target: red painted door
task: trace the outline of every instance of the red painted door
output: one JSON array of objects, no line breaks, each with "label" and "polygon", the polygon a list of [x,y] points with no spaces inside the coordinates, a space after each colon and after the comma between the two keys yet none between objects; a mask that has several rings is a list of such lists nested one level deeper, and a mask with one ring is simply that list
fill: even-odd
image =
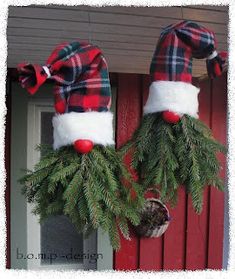
[{"label": "red painted door", "polygon": [[[153,239],[139,238],[132,234],[132,241],[127,241],[122,238],[122,246],[121,250],[114,254],[114,269],[119,270],[186,270],[193,270],[210,268],[213,269],[222,269],[223,243],[223,220],[224,194],[213,188],[206,187],[204,194],[204,205],[202,213],[198,215],[193,211],[191,199],[184,192],[183,187],[179,192],[179,199],[176,208],[170,208],[170,213],[173,219],[166,233],[160,238]],[[148,95],[149,81],[149,77],[145,75],[129,74],[118,74],[118,79],[117,86],[118,90],[117,99],[117,147],[119,147],[129,139],[138,125],[140,121],[142,113],[142,108]],[[201,91],[199,97],[199,111],[200,119],[206,123],[213,131],[215,137],[222,143],[226,144],[226,123],[227,91],[227,75],[226,74],[212,82],[208,80],[198,82],[194,81],[195,85],[200,87]],[[225,157],[221,155],[219,158],[221,160],[223,168],[221,172],[223,178],[225,175]]]}]

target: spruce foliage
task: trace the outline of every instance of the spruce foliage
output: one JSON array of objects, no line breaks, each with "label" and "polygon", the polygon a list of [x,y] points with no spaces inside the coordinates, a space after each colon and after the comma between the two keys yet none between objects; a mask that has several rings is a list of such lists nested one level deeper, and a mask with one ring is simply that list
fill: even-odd
[{"label": "spruce foliage", "polygon": [[123,147],[121,152],[124,154],[130,149],[134,150],[132,166],[140,172],[140,182],[146,190],[153,187],[159,192],[159,196],[163,202],[170,201],[173,206],[177,201],[177,190],[183,184],[187,193],[191,195],[194,208],[197,213],[201,212],[203,204],[203,190],[206,185],[214,186],[223,191],[223,182],[219,177],[220,165],[217,156],[218,152],[226,153],[225,147],[215,140],[212,135],[211,130],[201,121],[186,115],[184,115],[178,123],[173,125],[165,122],[162,118],[161,113],[145,114],[140,127],[136,131],[132,139]]},{"label": "spruce foliage", "polygon": [[[112,246],[116,250],[120,248],[119,229],[125,238],[130,239],[128,224],[138,225],[140,221],[140,212],[144,202],[143,193],[139,185],[132,180],[128,171],[122,163],[122,160],[113,147],[109,147],[95,146],[91,152],[87,154],[80,155],[75,152],[72,146],[63,147],[55,151],[46,146],[39,146],[38,150],[41,151],[42,156],[40,161],[35,167],[34,171],[29,171],[20,181],[23,185],[22,191],[28,201],[35,204],[34,213],[39,215],[41,223],[46,218],[52,215],[67,215],[75,225],[78,231],[88,234],[94,229],[101,227],[104,231],[108,232]],[[130,195],[133,191],[136,193],[135,198]]]}]

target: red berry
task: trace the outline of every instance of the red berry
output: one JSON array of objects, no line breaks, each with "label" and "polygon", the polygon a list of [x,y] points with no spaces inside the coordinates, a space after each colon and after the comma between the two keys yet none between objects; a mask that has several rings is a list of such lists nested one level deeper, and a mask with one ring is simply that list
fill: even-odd
[{"label": "red berry", "polygon": [[74,145],[74,149],[79,153],[84,154],[88,153],[93,149],[94,143],[92,141],[84,139],[79,139],[81,140],[77,140],[72,144]]},{"label": "red berry", "polygon": [[180,119],[181,118],[180,115],[174,112],[170,111],[164,111],[162,114],[162,116],[165,122],[166,121],[168,123],[176,124]]}]

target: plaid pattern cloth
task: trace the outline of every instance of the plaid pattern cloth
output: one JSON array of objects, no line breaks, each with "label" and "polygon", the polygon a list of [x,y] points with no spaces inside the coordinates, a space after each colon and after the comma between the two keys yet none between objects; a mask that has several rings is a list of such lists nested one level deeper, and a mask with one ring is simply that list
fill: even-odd
[{"label": "plaid pattern cloth", "polygon": [[218,53],[218,54],[215,58],[211,59],[207,59],[206,62],[207,69],[208,75],[211,79],[216,78],[214,77],[220,76],[227,67],[227,63],[228,53],[224,51],[222,51]]},{"label": "plaid pattern cloth", "polygon": [[[55,108],[57,112],[61,113],[74,111],[75,112],[98,111],[108,111],[111,104],[111,90],[109,77],[106,60],[98,47],[82,42],[77,41],[72,43],[64,43],[57,46],[51,54],[46,63],[51,75],[50,78],[55,81],[54,90]],[[20,64],[18,67],[19,77],[22,87],[26,88],[33,95],[43,83],[44,83],[48,76],[43,67],[38,65],[26,64]]]},{"label": "plaid pattern cloth", "polygon": [[[170,25],[163,29],[154,53],[150,67],[150,73],[152,81],[160,80],[173,81],[181,81],[191,83],[192,79],[192,59],[195,58],[200,59],[205,58],[212,54],[216,47],[216,44],[214,32],[191,21],[183,21],[174,25]],[[213,69],[207,66],[208,72],[213,71]]]}]

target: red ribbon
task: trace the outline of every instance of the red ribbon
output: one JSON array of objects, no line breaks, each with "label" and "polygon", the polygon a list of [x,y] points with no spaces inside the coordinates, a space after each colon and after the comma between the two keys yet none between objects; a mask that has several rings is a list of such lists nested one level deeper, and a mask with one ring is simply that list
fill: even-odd
[{"label": "red ribbon", "polygon": [[22,63],[20,64],[19,64],[17,68],[18,68],[19,76],[19,81],[22,87],[26,89],[31,95],[35,94],[36,92],[39,88],[46,80],[48,76],[47,75],[42,66],[35,64]]}]

